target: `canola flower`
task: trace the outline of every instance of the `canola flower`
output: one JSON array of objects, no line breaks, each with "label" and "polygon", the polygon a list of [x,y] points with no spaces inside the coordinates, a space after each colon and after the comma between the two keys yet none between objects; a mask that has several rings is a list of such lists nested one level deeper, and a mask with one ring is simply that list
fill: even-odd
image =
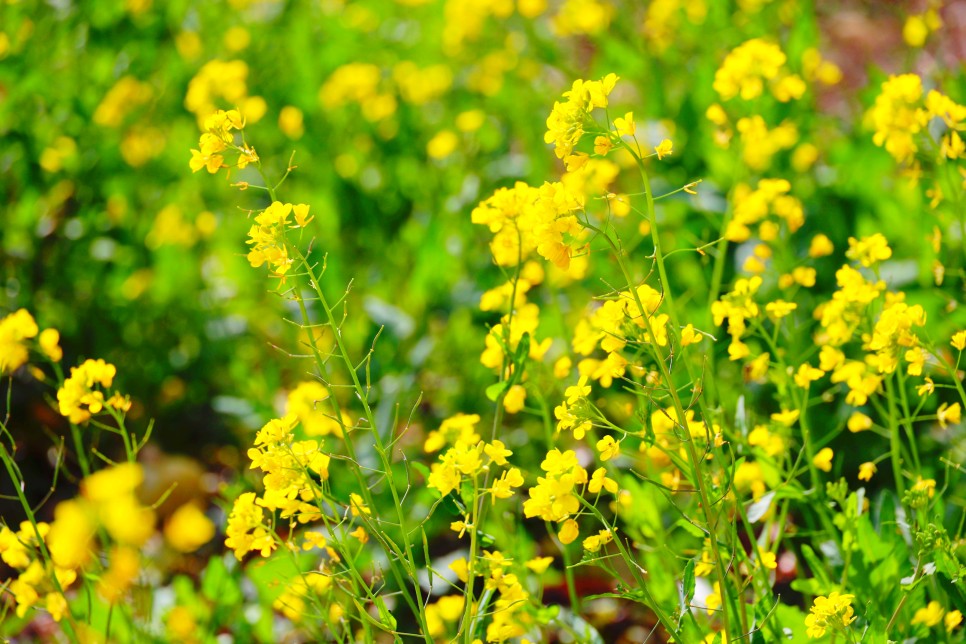
[{"label": "canola flower", "polygon": [[785,68],[787,58],[778,45],[759,39],[752,39],[737,47],[726,56],[715,76],[713,87],[723,100],[728,100],[739,96],[746,101],[759,97],[767,87],[778,100],[784,102],[800,98],[806,90],[806,84],[800,76],[789,73]]},{"label": "canola flower", "polygon": [[34,349],[51,362],[59,362],[63,356],[63,351],[60,346],[60,334],[56,329],[50,328],[41,331],[31,313],[25,309],[20,309],[0,319],[0,373],[5,374],[12,373],[28,362],[30,350]]},{"label": "canola flower", "polygon": [[829,631],[836,632],[842,632],[850,626],[857,618],[851,605],[854,595],[842,594],[834,590],[827,596],[816,597],[813,605],[810,609],[810,614],[806,616],[805,622],[809,638],[821,638]]},{"label": "canola flower", "polygon": [[912,164],[923,143],[928,127],[933,120],[939,119],[944,130],[940,138],[938,161],[957,160],[963,157],[966,152],[966,146],[960,133],[966,125],[966,107],[957,103],[937,90],[930,90],[926,96],[921,77],[915,74],[892,75],[881,85],[881,92],[866,116],[874,132],[873,142],[883,148],[901,164]]},{"label": "canola flower", "polygon": [[[724,504],[760,501],[781,482],[792,451],[803,442],[814,486],[837,464],[832,446],[811,451],[806,399],[832,388],[853,410],[844,425],[853,433],[879,427],[871,416],[898,376],[925,379],[940,372],[941,358],[925,338],[926,311],[878,278],[879,268],[893,256],[883,234],[849,239],[832,295],[813,310],[815,355],[791,360],[782,346],[761,347],[762,338],[780,343],[787,328],[807,318],[797,294],[816,287],[820,275],[813,262],[836,253],[835,243],[824,233],[806,239],[807,257],[792,267],[780,258],[781,245],[805,226],[805,208],[789,181],[773,174],[736,187],[721,237],[728,242],[754,245],[739,277],[710,304],[713,323],[728,328],[728,358],[739,363],[748,382],[778,384],[778,412],[763,415],[740,437],[704,409],[697,388],[688,406],[676,399],[673,368],[683,360],[676,352],[715,339],[695,321],[680,319],[664,272],[645,159],[666,160],[675,150],[670,139],[638,147],[641,132],[631,110],[601,125],[618,79],[612,73],[597,81],[576,81],[550,111],[545,138],[567,170],[561,180],[536,187],[523,183],[499,189],[473,209],[471,221],[489,229],[492,262],[505,271],[504,281],[480,294],[479,309],[499,317],[486,334],[480,361],[500,379],[487,393],[497,406],[497,421],[488,440],[476,414],[453,414],[425,436],[421,446],[430,463],[424,482],[436,499],[456,502],[461,515],[448,524],[458,540],[469,540],[469,553],[449,566],[464,587],[434,600],[406,595],[424,633],[435,638],[461,638],[480,621],[486,642],[527,636],[536,625],[531,573],[545,572],[551,564],[523,565],[481,541],[493,512],[519,505],[524,517],[544,520],[567,554],[571,544],[588,561],[621,555],[634,570],[628,547],[641,538],[622,523],[639,494],[625,485],[624,464],[636,458],[668,493],[713,494]],[[253,469],[261,471],[261,491],[239,495],[229,518],[226,543],[240,560],[253,551],[265,556],[292,548],[323,552],[314,582],[302,574],[291,582],[273,607],[294,622],[303,622],[312,602],[322,598],[322,615],[337,621],[334,596],[373,589],[354,580],[348,544],[386,543],[380,508],[366,488],[344,494],[330,486],[330,468],[352,463],[353,437],[372,417],[353,423],[327,385],[305,381],[289,394],[287,415],[263,426],[248,453]],[[575,323],[563,353],[542,325],[545,284],[585,276],[594,239],[612,240],[610,227],[633,212],[635,198],[649,202],[640,231],[653,234],[655,285],[631,280],[572,317]],[[443,68],[427,73],[438,80],[419,91],[420,67],[405,63],[390,72],[364,65],[358,78],[338,71],[322,90],[332,106],[357,104],[376,121],[387,122],[396,96],[416,106],[432,102],[451,81]],[[779,46],[752,40],[728,55],[714,83],[722,101],[755,99],[768,91],[780,103],[803,97],[807,82],[790,70]],[[272,193],[272,203],[256,211],[249,235],[250,263],[284,276],[306,260],[287,234],[309,223],[309,206],[279,202]],[[713,577],[706,608],[725,637],[735,634],[734,585],[779,567],[775,544],[768,543],[734,571],[725,570],[717,533],[706,540],[695,560],[695,575]],[[766,170],[778,153],[797,145],[799,133],[791,121],[772,127],[756,114],[736,120],[745,162],[753,169]],[[503,417],[541,413],[548,428],[547,447],[536,481],[496,431]],[[806,622],[809,637],[844,631],[855,619],[849,594],[818,597]],[[635,195],[610,192],[621,170],[616,151],[629,153],[641,169],[646,192]],[[473,132],[477,124],[437,129],[426,150],[437,161],[454,154],[458,132]],[[235,135],[245,125],[227,118],[205,126],[225,147],[207,141],[213,155],[235,148]],[[815,51],[802,59],[803,76],[809,82],[833,82],[832,70]],[[941,400],[934,418],[942,428],[961,422],[960,404]],[[621,386],[649,401],[649,413],[612,404]],[[911,486],[912,507],[935,494],[936,481],[924,478]],[[541,387],[548,373],[566,382],[555,407]],[[720,459],[735,443],[743,456],[725,482]],[[792,155],[804,169],[814,163],[820,152],[803,144]],[[933,97],[931,110],[956,124],[956,107]],[[730,127],[731,119],[721,106],[708,112],[715,125]],[[859,480],[870,481],[880,459],[860,465]],[[597,198],[606,205],[608,219],[598,218]],[[356,380],[358,401],[367,406],[367,394]],[[961,350],[966,341],[954,334],[951,347]],[[403,543],[394,553],[398,561],[407,561]],[[676,629],[659,610],[659,617],[672,634]],[[771,267],[780,265],[783,272],[771,281]],[[198,517],[186,508],[185,525]],[[714,532],[714,513],[703,521]],[[391,482],[391,465],[381,473]],[[474,596],[480,582],[487,593]]]},{"label": "canola flower", "polygon": [[79,366],[71,368],[71,373],[57,393],[57,397],[60,413],[75,424],[81,424],[108,408],[124,413],[130,408],[131,400],[116,391],[107,399],[104,392],[112,386],[117,368],[101,359],[96,360],[87,360]]}]

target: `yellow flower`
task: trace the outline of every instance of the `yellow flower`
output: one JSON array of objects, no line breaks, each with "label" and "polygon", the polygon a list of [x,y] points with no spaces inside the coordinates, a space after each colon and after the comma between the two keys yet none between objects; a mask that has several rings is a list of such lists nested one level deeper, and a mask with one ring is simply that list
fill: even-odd
[{"label": "yellow flower", "polygon": [[94,414],[100,413],[106,404],[103,392],[95,388],[96,384],[106,388],[110,387],[116,374],[116,368],[103,360],[92,360],[88,359],[78,367],[71,367],[71,374],[65,381],[57,393],[58,402],[60,413],[69,419],[71,423],[78,424],[86,421]]},{"label": "yellow flower", "polygon": [[903,29],[903,38],[908,45],[916,48],[921,47],[925,44],[929,31],[922,16],[916,15],[909,15],[906,19]]},{"label": "yellow flower", "polygon": [[760,562],[763,567],[769,570],[773,570],[777,568],[777,561],[776,554],[771,552],[761,552],[760,555]]},{"label": "yellow flower", "polygon": [[704,336],[701,332],[697,331],[692,324],[688,324],[681,332],[681,342],[682,346],[688,346],[692,344],[697,344],[703,340]]},{"label": "yellow flower", "polygon": [[585,539],[582,543],[583,548],[587,551],[593,553],[598,552],[600,548],[613,540],[613,533],[609,530],[601,530],[597,535],[593,535]]},{"label": "yellow flower", "polygon": [[500,478],[495,481],[491,489],[492,498],[493,504],[497,498],[503,499],[512,497],[513,488],[522,486],[524,482],[523,476],[518,468],[511,468],[510,470],[504,471]]},{"label": "yellow flower", "polygon": [[820,369],[813,367],[809,363],[804,363],[799,368],[794,377],[794,381],[796,385],[802,388],[807,388],[811,382],[824,376],[825,372]]},{"label": "yellow flower", "polygon": [[568,519],[564,523],[559,532],[558,537],[562,543],[566,545],[572,543],[579,535],[579,527],[576,521],[572,519]]},{"label": "yellow flower", "polygon": [[516,383],[509,389],[504,397],[503,402],[504,408],[508,414],[516,414],[524,408],[527,395],[525,387]]},{"label": "yellow flower", "polygon": [[966,347],[966,330],[957,332],[953,335],[950,344],[959,351],[963,351]]},{"label": "yellow flower", "polygon": [[930,499],[934,497],[935,493],[936,481],[933,479],[923,479],[918,476],[916,483],[912,486],[911,491],[919,493],[923,493]]},{"label": "yellow flower", "polygon": [[811,258],[818,258],[830,255],[834,252],[834,246],[830,239],[825,234],[817,234],[811,240],[808,253]]},{"label": "yellow flower", "polygon": [[568,405],[574,405],[581,399],[585,398],[591,394],[591,386],[586,384],[588,379],[586,375],[582,375],[578,380],[577,384],[572,386],[567,387],[564,393]]},{"label": "yellow flower", "polygon": [[877,471],[876,463],[870,462],[865,462],[860,465],[859,469],[858,480],[870,481],[873,476]]},{"label": "yellow flower", "polygon": [[771,419],[776,422],[786,427],[792,426],[798,419],[800,415],[800,410],[783,410],[779,413],[771,414]]},{"label": "yellow flower", "polygon": [[633,116],[633,112],[627,112],[623,118],[619,117],[614,119],[614,126],[618,137],[630,136],[634,136],[636,132],[636,125]]},{"label": "yellow flower", "polygon": [[742,100],[749,101],[761,95],[767,81],[774,96],[781,102],[799,98],[804,94],[806,87],[804,81],[799,77],[788,73],[784,68],[787,58],[777,45],[760,39],[753,39],[742,44],[729,53],[716,73],[713,85],[715,90],[724,101],[739,95]]},{"label": "yellow flower", "polygon": [[280,111],[278,121],[279,128],[289,139],[300,139],[304,133],[303,114],[301,110],[293,106],[286,106]]},{"label": "yellow flower", "polygon": [[880,233],[876,233],[872,235],[858,240],[851,236],[848,241],[850,247],[846,252],[846,256],[850,259],[860,262],[864,267],[870,267],[879,262],[888,259],[892,256],[892,252],[885,237]]},{"label": "yellow flower", "polygon": [[504,466],[508,463],[506,458],[514,453],[507,449],[502,441],[498,440],[494,440],[493,442],[484,446],[484,453],[491,458],[494,463],[499,466]]},{"label": "yellow flower", "polygon": [[946,613],[944,620],[944,624],[946,631],[951,633],[954,629],[962,623],[963,619],[962,613],[958,610],[954,610]]},{"label": "yellow flower", "polygon": [[705,605],[708,615],[712,615],[721,605],[722,601],[719,582],[714,582],[712,592],[708,594],[705,600]]},{"label": "yellow flower", "polygon": [[592,109],[608,107],[607,98],[619,78],[614,74],[609,74],[599,81],[576,80],[569,91],[563,94],[564,102],[556,102],[546,123],[548,131],[544,135],[545,142],[554,144],[556,157],[563,159],[571,155],[575,146],[583,136],[585,121],[589,120]]},{"label": "yellow flower", "polygon": [[472,132],[481,128],[485,122],[486,118],[485,112],[479,109],[464,111],[457,115],[455,122],[456,128],[463,132]]},{"label": "yellow flower", "polygon": [[600,454],[601,461],[607,461],[619,455],[620,453],[620,442],[614,440],[613,436],[607,435],[596,443],[596,447]]},{"label": "yellow flower", "polygon": [[468,564],[466,558],[460,558],[453,562],[448,566],[456,575],[459,580],[465,583],[468,578]]},{"label": "yellow flower", "polygon": [[915,137],[927,122],[929,116],[920,107],[923,91],[921,78],[915,74],[905,74],[891,77],[882,84],[882,91],[869,113],[869,117],[875,130],[873,141],[878,146],[883,147],[900,163],[906,163],[913,159],[918,148],[915,142]]},{"label": "yellow flower", "polygon": [[63,356],[63,351],[59,345],[60,335],[56,329],[50,328],[41,332],[38,338],[38,342],[44,355],[54,362],[59,362]]},{"label": "yellow flower", "polygon": [[310,206],[306,204],[298,204],[293,206],[293,214],[295,218],[297,227],[304,228],[314,217],[308,217]]},{"label": "yellow flower", "polygon": [[140,570],[140,557],[136,549],[118,546],[111,549],[110,564],[108,568],[100,578],[97,585],[99,594],[110,603],[115,603],[120,600],[130,587],[136,578]]},{"label": "yellow flower", "polygon": [[867,430],[871,428],[873,424],[872,419],[868,416],[855,410],[850,416],[847,422],[847,426],[850,432],[855,433]]},{"label": "yellow flower", "polygon": [[924,14],[916,15],[911,15],[907,17],[903,27],[903,39],[910,47],[917,48],[922,47],[925,43],[930,33],[936,31],[942,27],[942,21],[939,13],[934,9],[930,8]]},{"label": "yellow flower", "polygon": [[612,494],[617,494],[619,489],[617,482],[611,479],[606,476],[607,472],[606,468],[598,468],[592,475],[588,485],[588,491],[593,494],[597,494],[603,489]]},{"label": "yellow flower", "polygon": [[961,408],[960,403],[957,402],[949,406],[948,403],[944,403],[937,409],[937,418],[942,428],[946,428],[950,424],[959,424],[961,421]]},{"label": "yellow flower", "polygon": [[830,472],[832,468],[832,461],[834,454],[833,450],[827,447],[820,450],[815,456],[813,460],[813,465],[817,468],[825,472]]},{"label": "yellow flower", "polygon": [[605,156],[613,147],[613,143],[608,136],[597,136],[594,141],[594,151],[596,155]]},{"label": "yellow flower", "polygon": [[183,606],[176,606],[170,610],[165,618],[165,622],[167,630],[172,639],[178,641],[190,641],[195,635],[197,631],[197,624],[195,616],[190,608]]},{"label": "yellow flower", "polygon": [[797,304],[792,302],[788,302],[781,300],[776,300],[776,301],[766,304],[766,312],[775,319],[780,319],[788,315],[797,308]]},{"label": "yellow flower", "polygon": [[809,638],[816,638],[823,637],[828,629],[834,632],[842,631],[846,628],[856,619],[851,603],[854,596],[849,594],[843,595],[837,592],[832,592],[827,597],[823,596],[816,597],[805,622],[807,628],[806,632]]},{"label": "yellow flower", "polygon": [[164,535],[170,545],[175,549],[183,553],[193,552],[213,538],[215,533],[215,525],[195,503],[187,503],[176,510],[168,521],[164,528]]},{"label": "yellow flower", "polygon": [[268,527],[264,523],[264,510],[256,502],[256,494],[249,492],[241,495],[236,499],[227,523],[225,545],[232,550],[239,561],[250,551],[259,551],[262,557],[268,557],[276,546]]},{"label": "yellow flower", "polygon": [[459,144],[459,139],[457,135],[450,130],[443,130],[436,134],[427,144],[427,152],[428,156],[434,159],[442,159],[447,157],[455,151]]},{"label": "yellow flower", "polygon": [[0,320],[0,373],[11,373],[28,361],[28,349],[23,341],[37,336],[38,328],[31,314],[25,309],[18,310]]},{"label": "yellow flower", "polygon": [[538,575],[546,571],[547,569],[553,561],[553,557],[548,556],[546,557],[538,557],[530,560],[525,563],[526,567]]},{"label": "yellow flower", "polygon": [[673,144],[671,140],[667,139],[663,139],[658,146],[655,147],[655,152],[657,155],[659,160],[663,159],[666,156],[672,155],[673,151]]},{"label": "yellow flower", "polygon": [[938,601],[932,601],[925,607],[917,610],[912,620],[911,624],[925,624],[929,629],[943,621],[943,616],[945,612],[941,605]]}]

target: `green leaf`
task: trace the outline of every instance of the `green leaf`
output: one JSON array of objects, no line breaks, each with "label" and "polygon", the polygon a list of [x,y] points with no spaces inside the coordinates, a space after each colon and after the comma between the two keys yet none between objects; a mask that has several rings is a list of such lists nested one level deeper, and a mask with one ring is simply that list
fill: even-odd
[{"label": "green leaf", "polygon": [[682,518],[677,521],[675,525],[682,528],[694,537],[703,539],[707,537],[706,533],[692,523]]},{"label": "green leaf", "polygon": [[509,381],[505,381],[501,382],[495,383],[486,388],[485,392],[488,399],[493,402],[496,402],[500,396],[509,386]]},{"label": "green leaf", "polygon": [[217,557],[210,559],[202,575],[201,584],[201,590],[203,595],[210,600],[220,605],[231,606],[239,603],[243,597],[236,581],[228,570],[223,558]]},{"label": "green leaf", "polygon": [[689,559],[685,568],[683,582],[683,605],[682,610],[687,610],[694,596],[695,589],[694,559]]},{"label": "green leaf", "polygon": [[383,600],[380,598],[377,603],[380,619],[384,627],[391,632],[395,632],[397,625],[396,619],[387,608]]}]

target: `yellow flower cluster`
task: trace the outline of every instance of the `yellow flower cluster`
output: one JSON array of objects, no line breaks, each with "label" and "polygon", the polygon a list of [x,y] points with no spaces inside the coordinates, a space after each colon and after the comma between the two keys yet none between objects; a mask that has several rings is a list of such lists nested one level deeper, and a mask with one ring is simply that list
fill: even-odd
[{"label": "yellow flower cluster", "polygon": [[249,552],[258,551],[262,557],[268,557],[276,546],[275,542],[269,529],[265,524],[265,510],[256,503],[257,496],[254,492],[242,493],[235,500],[227,524],[225,545],[233,551],[239,561]]},{"label": "yellow flower cluster", "polygon": [[717,326],[723,325],[724,321],[728,320],[728,332],[731,337],[731,343],[728,348],[730,360],[737,360],[747,357],[751,351],[741,339],[747,329],[747,321],[759,317],[760,309],[754,298],[762,283],[762,278],[758,276],[749,278],[741,278],[736,281],[732,291],[726,294],[719,300],[713,303],[711,309],[714,322]]},{"label": "yellow flower cluster", "polygon": [[704,0],[691,1],[681,0],[656,0],[649,4],[644,22],[644,32],[652,45],[661,53],[673,44],[677,35],[682,22],[682,17],[692,24],[699,25],[703,23],[706,17],[708,8]]},{"label": "yellow flower cluster", "polygon": [[484,587],[488,591],[495,592],[497,599],[493,602],[492,619],[486,630],[486,642],[504,642],[525,635],[534,622],[533,618],[527,610],[530,596],[523,586],[517,574],[509,571],[514,562],[498,551],[485,551],[481,559],[473,563],[474,567],[482,565],[485,580]]},{"label": "yellow flower cluster", "polygon": [[[260,496],[254,492],[245,493],[236,498],[228,520],[225,543],[240,561],[248,552],[259,552],[262,557],[268,557],[278,545],[278,538],[274,531],[276,516],[289,522],[289,530],[294,535],[294,525],[324,520],[323,503],[332,504],[334,500],[328,493],[329,468],[332,458],[317,440],[296,440],[295,431],[300,419],[294,414],[289,414],[265,424],[257,433],[252,447],[247,454],[251,462],[251,468],[262,472],[263,491]],[[324,549],[334,563],[341,561],[340,553],[328,543],[328,535],[317,531],[306,531],[301,536],[303,550]],[[362,497],[351,492],[349,503],[338,501],[345,516],[357,517],[371,514]],[[362,525],[349,534],[364,544],[369,538]]]},{"label": "yellow flower cluster", "polygon": [[0,558],[9,567],[19,572],[16,578],[10,581],[7,590],[16,604],[16,615],[22,619],[34,605],[43,605],[50,614],[53,620],[58,622],[67,614],[68,604],[61,591],[65,590],[76,581],[77,575],[75,569],[55,566],[46,566],[39,554],[39,542],[49,534],[50,526],[46,523],[38,523],[36,531],[30,522],[21,522],[20,530],[14,531],[5,525],[0,527]]},{"label": "yellow flower cluster", "polygon": [[566,36],[584,34],[597,34],[607,29],[615,12],[615,7],[612,3],[600,0],[564,0],[558,12],[552,20],[552,25],[556,33],[561,36]]},{"label": "yellow flower cluster", "polygon": [[447,633],[447,628],[458,623],[463,614],[465,603],[465,597],[461,595],[451,595],[442,597],[434,603],[426,605],[426,618],[428,634],[436,640],[441,640]]},{"label": "yellow flower cluster", "polygon": [[[285,233],[290,228],[302,228],[310,221],[309,212],[310,206],[303,204],[296,205],[275,201],[255,216],[255,222],[249,230],[247,243],[252,247],[246,257],[252,266],[257,268],[267,263],[276,275],[283,275],[289,271],[294,262],[289,256]],[[290,221],[289,216],[294,216],[294,222]]]},{"label": "yellow flower cluster", "polygon": [[565,160],[573,154],[574,148],[583,136],[585,126],[592,123],[591,112],[596,108],[607,108],[608,98],[619,78],[612,72],[599,81],[575,80],[571,89],[563,94],[564,101],[555,103],[547,122],[548,131],[545,135],[545,142],[554,144],[556,157]]},{"label": "yellow flower cluster", "polygon": [[30,346],[27,341],[37,338],[37,347],[44,356],[53,362],[60,362],[63,352],[59,345],[60,335],[56,329],[50,328],[38,333],[39,329],[32,315],[25,309],[20,309],[0,319],[0,374],[11,373],[28,362]]},{"label": "yellow flower cluster", "polygon": [[876,355],[867,357],[867,362],[877,368],[883,374],[892,373],[898,365],[900,355],[908,362],[907,374],[917,376],[921,375],[927,357],[920,346],[920,339],[913,331],[913,327],[923,327],[926,323],[926,315],[921,305],[909,305],[897,298],[886,304],[875,323],[871,337],[862,349]]},{"label": "yellow flower cluster", "polygon": [[496,263],[501,266],[515,266],[523,262],[535,251],[542,257],[565,270],[569,267],[571,258],[576,251],[583,230],[576,216],[583,207],[583,201],[562,183],[546,183],[538,189],[521,182],[517,182],[513,188],[501,188],[474,209],[471,216],[473,223],[487,226],[494,235],[490,249]]},{"label": "yellow flower cluster", "polygon": [[189,83],[184,103],[186,108],[196,115],[200,126],[206,118],[218,109],[217,103],[222,102],[237,107],[249,123],[254,123],[260,120],[268,109],[264,98],[257,96],[249,96],[247,87],[248,65],[242,60],[223,61],[213,60],[204,65]]},{"label": "yellow flower cluster", "polygon": [[747,241],[751,235],[751,226],[758,224],[758,237],[766,242],[777,240],[780,231],[779,224],[767,217],[773,215],[786,224],[789,232],[796,232],[804,222],[804,211],[801,202],[789,194],[792,185],[785,179],[761,179],[754,190],[746,184],[740,184],[734,189],[733,214],[723,234],[728,241],[739,242]]},{"label": "yellow flower cluster", "polygon": [[[81,483],[81,496],[56,505],[53,523],[38,523],[36,532],[29,523],[22,524],[19,532],[15,533],[5,527],[0,528],[0,555],[7,564],[22,573],[10,584],[17,606],[18,615],[23,616],[29,608],[42,602],[55,620],[59,621],[68,612],[68,605],[63,593],[76,579],[83,568],[96,562],[97,534],[107,536],[112,543],[107,568],[98,575],[97,591],[109,603],[120,602],[141,570],[139,550],[153,533],[156,517],[151,508],[142,505],[136,493],[144,478],[140,464],[128,463],[111,467],[86,477]],[[52,563],[45,565],[40,548],[40,539],[44,542]]]},{"label": "yellow flower cluster", "polygon": [[963,622],[963,614],[959,610],[954,610],[947,613],[940,603],[934,600],[929,602],[926,606],[917,610],[910,624],[924,624],[927,628],[931,628],[942,623],[947,633],[950,633]]},{"label": "yellow flower cluster", "polygon": [[359,104],[363,117],[369,122],[380,122],[396,113],[398,103],[394,93],[388,88],[384,87],[382,70],[377,65],[356,62],[347,64],[335,70],[325,82],[319,92],[319,99],[324,109],[335,109],[348,104]]},{"label": "yellow flower cluster", "polygon": [[761,39],[752,39],[739,46],[729,53],[716,73],[713,85],[715,90],[724,101],[739,96],[746,101],[754,99],[763,94],[766,82],[773,96],[780,101],[785,102],[800,98],[807,88],[803,79],[785,69],[787,58],[779,46]]},{"label": "yellow flower cluster", "polygon": [[74,424],[86,422],[92,415],[101,413],[107,407],[122,412],[128,411],[131,403],[127,397],[115,392],[109,399],[105,399],[103,390],[110,388],[116,373],[116,368],[102,359],[94,360],[88,359],[79,366],[71,368],[71,373],[57,393],[59,412]]},{"label": "yellow flower cluster", "polygon": [[875,144],[886,149],[899,163],[906,164],[912,163],[919,148],[917,139],[926,129],[931,120],[937,118],[943,121],[945,131],[939,143],[939,160],[956,160],[966,156],[966,146],[960,132],[966,128],[966,106],[960,105],[936,90],[931,90],[923,101],[923,87],[921,78],[915,74],[904,74],[890,77],[882,85],[882,90],[868,114],[868,119],[875,132],[872,138]]},{"label": "yellow flower cluster", "polygon": [[[286,585],[282,593],[273,601],[273,608],[295,623],[299,623],[308,618],[317,617],[317,612],[313,604],[314,598],[324,598],[331,595],[333,587],[331,574],[319,571],[311,571],[296,578]],[[337,602],[327,602],[329,607],[328,618],[329,622],[337,622],[345,612]]]},{"label": "yellow flower cluster", "polygon": [[904,74],[891,77],[882,84],[882,90],[869,114],[875,133],[873,139],[876,145],[884,147],[899,162],[911,161],[917,150],[915,136],[924,126],[924,115],[919,106],[923,92],[921,78],[915,74]]},{"label": "yellow flower cluster", "polygon": [[856,619],[851,603],[855,596],[833,592],[826,596],[817,596],[805,620],[808,638],[814,638],[823,637],[827,631],[842,632]]},{"label": "yellow flower cluster", "polygon": [[752,116],[739,119],[736,124],[742,146],[742,159],[751,169],[761,171],[767,169],[771,165],[772,159],[779,152],[790,148],[798,142],[798,131],[793,122],[784,121],[774,128],[769,129],[763,118],[759,115]]},{"label": "yellow flower cluster", "polygon": [[572,449],[562,452],[557,449],[552,449],[541,464],[541,469],[548,474],[544,477],[539,477],[536,486],[529,488],[529,498],[523,504],[524,513],[527,518],[538,517],[546,521],[562,523],[558,538],[565,544],[573,542],[579,534],[578,524],[573,518],[580,510],[579,487],[588,482],[587,471],[578,463],[576,453]]},{"label": "yellow flower cluster", "polygon": [[205,167],[210,174],[216,174],[221,168],[225,167],[224,152],[230,149],[238,152],[236,167],[244,169],[248,164],[257,162],[258,158],[254,149],[246,145],[240,146],[235,145],[233,130],[242,130],[246,124],[239,111],[235,110],[226,111],[220,110],[208,116],[204,122],[203,132],[199,141],[200,150],[191,149],[192,157],[189,162],[189,166],[194,173]]},{"label": "yellow flower cluster", "polygon": [[[459,489],[465,476],[472,480],[485,468],[490,472],[494,472],[494,466],[508,466],[507,457],[513,454],[499,439],[489,443],[482,442],[474,428],[479,419],[478,415],[459,414],[443,422],[439,429],[429,433],[423,449],[428,452],[438,451],[448,443],[452,445],[432,464],[428,482],[429,487],[438,490],[442,496]],[[511,468],[503,472],[488,491],[492,496],[492,500],[510,498],[513,493],[513,488],[520,487],[524,482],[522,474],[518,468]]]},{"label": "yellow flower cluster", "polygon": [[436,64],[421,68],[412,61],[401,61],[392,68],[392,78],[396,85],[400,96],[404,102],[418,106],[424,105],[445,95],[452,85],[453,79],[453,74],[450,68],[444,64]]},{"label": "yellow flower cluster", "polygon": [[36,337],[39,331],[38,327],[31,314],[25,309],[18,310],[0,320],[0,373],[11,373],[27,362],[28,358],[28,347],[25,341]]},{"label": "yellow flower cluster", "polygon": [[103,126],[116,128],[120,126],[129,112],[141,105],[148,103],[153,98],[153,91],[150,85],[130,76],[122,76],[106,94],[97,108],[93,116],[94,122]]},{"label": "yellow flower cluster", "polygon": [[514,355],[518,347],[525,336],[529,336],[530,340],[527,357],[532,360],[538,361],[542,359],[552,344],[552,338],[547,338],[539,342],[535,338],[535,334],[539,325],[539,307],[533,303],[526,303],[512,314],[508,313],[502,317],[500,322],[491,328],[485,339],[485,348],[481,356],[481,363],[489,368],[499,370],[502,366],[507,355]]},{"label": "yellow flower cluster", "polygon": [[328,479],[330,458],[315,440],[295,441],[293,431],[299,420],[293,415],[289,415],[282,418],[269,421],[256,435],[253,448],[248,449],[248,456],[251,461],[251,468],[264,472],[263,480],[264,492],[257,502],[260,506],[272,511],[279,511],[282,519],[295,519],[302,524],[321,518],[315,502],[321,497],[321,487]]}]

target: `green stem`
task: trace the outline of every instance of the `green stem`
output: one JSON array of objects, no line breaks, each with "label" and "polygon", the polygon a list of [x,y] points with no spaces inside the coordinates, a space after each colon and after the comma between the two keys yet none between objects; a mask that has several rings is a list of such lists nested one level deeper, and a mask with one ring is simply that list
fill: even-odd
[{"label": "green stem", "polygon": [[[67,604],[67,634],[70,640],[78,643],[77,626],[64,589],[61,585],[54,571],[55,565],[46,544],[45,540],[41,535],[36,517],[23,489],[23,480],[8,451],[6,445],[0,442],[0,457],[14,487],[19,500],[37,539],[38,545],[48,571],[48,575],[55,588]],[[0,424],[6,433],[5,422]]]}]

